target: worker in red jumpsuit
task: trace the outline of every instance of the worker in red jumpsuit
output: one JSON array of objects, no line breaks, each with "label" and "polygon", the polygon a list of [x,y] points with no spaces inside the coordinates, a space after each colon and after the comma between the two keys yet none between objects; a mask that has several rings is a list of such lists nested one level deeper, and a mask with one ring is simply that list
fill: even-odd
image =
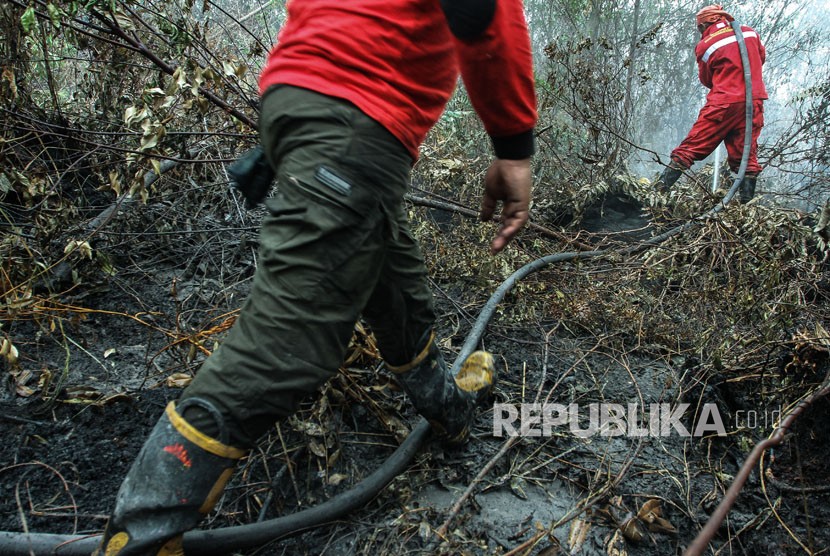
[{"label": "worker in red jumpsuit", "polygon": [[[738,173],[744,149],[746,120],[745,103],[746,94],[743,65],[735,32],[730,23],[735,20],[719,5],[709,5],[697,12],[696,20],[701,39],[695,50],[701,84],[710,89],[705,103],[687,136],[671,154],[671,163],[666,167],[657,184],[667,190],[696,161],[702,160],[712,153],[723,140],[726,146],[729,166],[733,172]],[[756,31],[742,24],[741,29],[747,49],[751,72],[753,112],[751,144],[745,175],[740,185],[739,198],[742,202],[747,202],[754,196],[757,177],[762,169],[757,160],[757,140],[764,123],[763,102],[768,97],[762,76],[762,67],[767,53]]]},{"label": "worker in red jumpsuit", "polygon": [[456,377],[449,372],[436,338],[436,316],[424,261],[409,224],[404,198],[422,141],[441,115],[461,76],[472,104],[490,138],[495,156],[484,176],[481,218],[488,222],[501,205],[501,222],[489,249],[492,255],[502,251],[527,222],[531,190],[531,159],[537,113],[530,41],[521,0],[290,0],[287,20],[260,76],[261,109],[259,127],[262,149],[278,181],[276,193],[264,201],[268,212],[262,222],[258,263],[249,297],[220,347],[206,360],[178,402],[170,402],[121,485],[101,546],[105,556],[181,554],[182,534],[197,525],[216,503],[235,465],[275,423],[293,414],[302,400],[316,394],[340,367],[359,316],[370,324],[387,368],[441,440],[457,447],[468,439],[477,406],[493,386],[496,374],[492,355],[478,351],[466,359]]}]

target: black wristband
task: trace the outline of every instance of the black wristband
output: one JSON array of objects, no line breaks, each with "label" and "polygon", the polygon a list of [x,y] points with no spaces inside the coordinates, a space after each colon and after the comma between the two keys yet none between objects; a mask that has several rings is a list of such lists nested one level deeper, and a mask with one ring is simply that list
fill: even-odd
[{"label": "black wristband", "polygon": [[497,158],[518,160],[528,158],[535,153],[535,142],[534,129],[511,136],[495,137],[491,137],[495,153]]}]

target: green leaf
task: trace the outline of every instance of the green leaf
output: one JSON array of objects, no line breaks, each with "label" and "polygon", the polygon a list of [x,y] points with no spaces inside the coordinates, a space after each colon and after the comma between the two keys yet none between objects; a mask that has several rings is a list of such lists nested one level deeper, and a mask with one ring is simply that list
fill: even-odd
[{"label": "green leaf", "polygon": [[25,11],[21,17],[21,25],[23,29],[24,33],[29,33],[34,25],[36,20],[36,17],[34,8],[30,6]]},{"label": "green leaf", "polygon": [[61,24],[61,12],[60,8],[56,6],[51,2],[47,4],[47,11],[49,15],[50,20],[55,27],[59,28]]}]

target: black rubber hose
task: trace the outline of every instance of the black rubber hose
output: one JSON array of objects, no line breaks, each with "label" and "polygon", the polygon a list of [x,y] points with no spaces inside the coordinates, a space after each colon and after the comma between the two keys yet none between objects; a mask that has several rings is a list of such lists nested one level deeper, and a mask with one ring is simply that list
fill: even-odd
[{"label": "black rubber hose", "polygon": [[[406,439],[378,469],[353,488],[319,505],[297,513],[257,523],[211,530],[190,531],[184,535],[185,552],[204,556],[219,556],[237,550],[256,547],[336,520],[347,513],[363,506],[405,469],[429,433],[430,424],[422,418]],[[554,263],[584,258],[595,258],[609,254],[628,255],[664,241],[693,226],[696,221],[690,221],[634,246],[619,250],[602,250],[558,253],[540,258],[522,267],[504,281],[486,303],[473,326],[453,366],[453,373],[457,374],[461,364],[479,343],[486,327],[498,305],[519,280]],[[39,556],[43,555],[88,556],[98,545],[100,535],[90,537],[37,533],[0,532],[0,554],[7,556]],[[740,169],[733,185],[721,203],[697,219],[702,220],[720,212],[734,196],[745,174],[751,144],[752,116],[751,75],[746,48],[739,23],[733,22],[742,60],[746,87],[746,123],[744,148]]]},{"label": "black rubber hose", "polygon": [[[744,473],[744,465],[717,507],[705,525],[684,552],[684,556],[700,556],[706,549],[728,514],[747,478],[748,472]],[[746,116],[744,149],[740,168],[735,182],[723,202],[728,202],[735,194],[744,176],[751,146],[753,110],[753,103],[750,64],[741,26],[734,20],[731,24],[736,36],[742,62],[745,85],[745,94]],[[755,447],[749,458],[758,457],[770,444],[761,443]],[[774,433],[781,431],[783,427],[779,427]]]},{"label": "black rubber hose", "polygon": [[745,108],[746,120],[745,118],[744,143],[742,157],[738,173],[732,186],[722,202],[722,206],[729,202],[734,196],[738,189],[745,175],[751,148],[752,135],[753,107],[752,80],[750,63],[746,46],[740,23],[733,20],[731,26],[735,33],[736,38],[741,58],[745,87]]}]

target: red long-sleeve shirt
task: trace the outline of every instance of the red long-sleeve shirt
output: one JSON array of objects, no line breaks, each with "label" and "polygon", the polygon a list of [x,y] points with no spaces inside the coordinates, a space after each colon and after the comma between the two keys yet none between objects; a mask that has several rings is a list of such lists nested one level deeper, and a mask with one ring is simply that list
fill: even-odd
[{"label": "red long-sleeve shirt", "polygon": [[524,134],[532,130],[537,118],[530,43],[521,0],[499,0],[493,20],[483,36],[470,44],[456,40],[449,30],[438,0],[291,0],[288,5],[288,18],[260,76],[259,86],[261,94],[275,84],[293,85],[350,101],[396,136],[416,159],[424,137],[440,116],[455,87],[460,72],[473,106],[498,149],[498,140]]},{"label": "red long-sleeve shirt", "polygon": [[[745,87],[742,61],[735,33],[730,24],[724,21],[708,26],[695,50],[698,63],[699,77],[702,84],[711,90],[707,95],[707,103],[726,103],[743,102],[745,98]],[[762,76],[762,66],[765,61],[766,51],[756,31],[742,24],[741,28],[750,64],[752,87],[752,96],[754,100],[762,100],[768,97]]]}]

